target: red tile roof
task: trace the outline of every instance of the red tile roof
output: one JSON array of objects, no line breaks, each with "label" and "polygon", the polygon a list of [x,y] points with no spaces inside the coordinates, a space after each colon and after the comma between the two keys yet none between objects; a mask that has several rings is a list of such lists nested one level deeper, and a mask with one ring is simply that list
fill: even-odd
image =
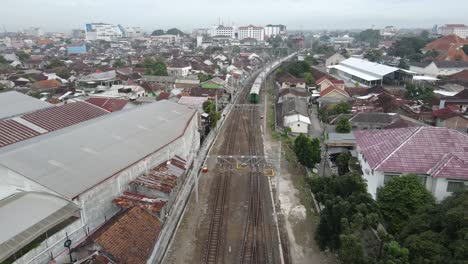
[{"label": "red tile roof", "polygon": [[162,100],[166,100],[170,98],[171,93],[167,92],[161,92],[158,96],[156,100],[158,101]]},{"label": "red tile roof", "polygon": [[454,48],[450,48],[449,50],[443,53],[436,57],[436,60],[439,61],[463,61],[468,62],[468,55],[466,55],[462,49]]},{"label": "red tile roof", "polygon": [[460,115],[460,114],[454,111],[449,107],[445,107],[445,108],[440,109],[432,112],[433,117],[439,118],[443,120],[454,117]]},{"label": "red tile roof", "polygon": [[54,107],[42,110],[27,114],[22,116],[22,118],[40,127],[49,131],[49,132],[76,124],[82,122],[99,117],[110,112],[86,102],[77,102],[75,103],[69,103],[58,107]]},{"label": "red tile roof", "polygon": [[49,89],[58,88],[62,86],[62,84],[58,81],[54,79],[50,79],[52,80],[45,80],[39,81],[33,84],[31,88],[40,90],[43,89]]},{"label": "red tile roof", "polygon": [[456,35],[451,34],[453,35],[448,35],[433,41],[427,44],[423,49],[428,51],[431,50],[442,51],[446,51],[453,47],[459,47],[465,45],[463,44],[468,44],[468,40],[466,40]]},{"label": "red tile roof", "polygon": [[85,101],[87,102],[104,109],[110,112],[113,112],[118,111],[123,109],[128,102],[129,101],[125,99],[107,98],[90,98]]},{"label": "red tile roof", "polygon": [[[358,131],[354,132],[357,144],[371,168],[379,171],[401,173],[410,173],[427,174],[436,177],[446,177],[464,179],[468,179],[468,173],[461,174],[460,171],[464,172],[468,171],[468,135],[447,128],[429,127],[412,127],[397,129]],[[447,158],[449,154],[457,157]]]},{"label": "red tile roof", "polygon": [[161,228],[160,223],[155,216],[138,207],[134,207],[111,220],[93,236],[93,241],[102,247],[107,252],[113,256],[118,263],[145,264],[151,253]]},{"label": "red tile roof", "polygon": [[324,97],[325,96],[333,91],[336,91],[342,94],[347,97],[349,97],[348,93],[345,90],[332,85],[332,86],[327,87],[326,89],[320,92],[320,97]]},{"label": "red tile roof", "polygon": [[0,147],[2,147],[39,135],[39,133],[11,119],[5,120],[0,120]]},{"label": "red tile roof", "polygon": [[466,69],[462,71],[451,75],[449,77],[450,80],[464,80],[468,81],[468,69]]}]

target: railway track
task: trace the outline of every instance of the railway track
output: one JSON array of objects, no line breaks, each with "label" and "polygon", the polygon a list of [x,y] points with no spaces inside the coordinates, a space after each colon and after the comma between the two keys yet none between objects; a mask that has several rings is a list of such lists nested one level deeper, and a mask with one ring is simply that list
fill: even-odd
[{"label": "railway track", "polygon": [[[262,195],[261,186],[261,173],[260,168],[256,167],[250,172],[250,195],[247,216],[241,253],[241,263],[269,263],[267,251],[267,246],[265,241],[266,237],[266,233],[263,216],[263,210],[261,200]],[[249,118],[243,122],[244,131],[249,143],[249,155],[253,156],[262,155],[261,147],[257,139],[258,132],[255,128],[258,124],[258,115],[257,110],[254,108],[249,111]]]},{"label": "railway track", "polygon": [[[210,264],[223,262],[220,258],[220,253],[224,247],[224,240],[226,228],[225,224],[227,212],[228,212],[227,203],[232,167],[223,168],[223,169],[216,181],[215,186],[216,186],[215,193],[215,201],[212,210],[212,214],[210,219],[210,223],[207,242],[203,259],[203,263]],[[224,144],[224,155],[230,155],[234,154],[234,148],[238,140],[238,129],[237,125],[240,121],[243,112],[232,109],[232,116],[233,120],[227,128],[227,140]],[[247,99],[248,91],[244,86],[239,98],[242,102],[246,97]]]}]

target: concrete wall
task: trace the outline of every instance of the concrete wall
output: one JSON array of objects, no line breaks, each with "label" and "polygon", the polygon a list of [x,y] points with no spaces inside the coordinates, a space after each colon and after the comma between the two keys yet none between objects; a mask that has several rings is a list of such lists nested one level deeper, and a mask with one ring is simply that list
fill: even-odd
[{"label": "concrete wall", "polygon": [[[1,185],[8,186],[14,186],[17,190],[26,191],[34,191],[51,193],[60,197],[66,198],[59,194],[50,190],[47,188],[19,174],[14,171],[0,165]],[[3,197],[0,197],[0,201]]]},{"label": "concrete wall", "polygon": [[38,264],[49,263],[50,260],[60,255],[68,255],[68,249],[64,247],[64,243],[68,237],[72,242],[72,246],[75,246],[82,241],[82,240],[86,235],[86,230],[84,225],[81,220],[82,219],[78,219],[66,227],[60,231],[43,241],[40,245],[33,249],[13,263],[18,264]]},{"label": "concrete wall", "polygon": [[[285,123],[284,124],[290,128],[292,133],[297,133],[297,134],[301,133],[306,134],[308,133],[308,124],[303,122],[295,121],[297,122],[292,122],[288,124]],[[287,120],[285,118],[284,122]]]}]

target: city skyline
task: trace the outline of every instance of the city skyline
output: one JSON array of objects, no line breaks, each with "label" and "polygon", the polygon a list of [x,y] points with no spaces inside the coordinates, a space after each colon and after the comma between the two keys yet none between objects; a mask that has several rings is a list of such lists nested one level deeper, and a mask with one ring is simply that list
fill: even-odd
[{"label": "city skyline", "polygon": [[[104,0],[97,2],[86,0],[81,1],[25,0],[14,1],[8,0],[3,3],[0,13],[2,30],[15,31],[31,27],[39,27],[48,32],[66,32],[72,29],[84,28],[84,23],[99,22],[141,27],[145,31],[149,32],[156,29],[167,29],[175,27],[185,31],[189,31],[196,28],[205,28],[215,25],[220,21],[226,25],[245,25],[250,24],[263,26],[267,24],[286,24],[290,30],[303,30],[360,29],[373,27],[379,28],[390,25],[400,28],[430,28],[435,24],[460,23],[468,24],[468,20],[462,11],[468,9],[468,4],[453,0],[449,0],[445,2],[444,12],[436,5],[434,0],[417,0],[405,1],[397,0],[383,3],[366,0],[353,1],[347,0],[338,0],[332,7],[321,2],[300,0],[280,0],[272,2],[264,0],[252,1],[240,0],[234,5],[227,8],[222,3],[209,0],[203,0],[195,4],[185,0],[178,2],[177,7],[170,3],[160,3],[147,0],[138,0],[130,2]],[[258,11],[263,9],[262,13],[267,15],[257,16]],[[424,6],[424,14],[418,11]],[[221,6],[225,8],[221,11],[217,9]],[[127,10],[123,15],[120,10]],[[289,7],[285,13],[284,6]],[[432,17],[429,22],[426,17]],[[449,12],[450,18],[446,19]]]}]

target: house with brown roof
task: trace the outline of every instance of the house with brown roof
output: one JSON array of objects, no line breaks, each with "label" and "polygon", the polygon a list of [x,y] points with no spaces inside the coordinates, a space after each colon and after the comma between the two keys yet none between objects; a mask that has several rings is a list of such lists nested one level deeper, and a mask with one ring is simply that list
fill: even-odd
[{"label": "house with brown roof", "polygon": [[61,87],[62,87],[62,83],[54,79],[50,79],[52,80],[44,80],[33,83],[31,86],[32,91],[41,93],[42,92],[52,92]]},{"label": "house with brown roof", "polygon": [[466,188],[468,184],[468,135],[448,128],[428,127],[411,127],[395,129],[358,131],[354,132],[356,138],[358,159],[362,169],[364,178],[367,182],[368,191],[375,199],[377,189],[385,185],[391,178],[406,174],[415,174],[419,177],[427,190],[431,192],[439,202],[456,191]]},{"label": "house with brown roof", "polygon": [[277,81],[280,87],[280,89],[294,88],[298,87],[299,88],[306,88],[306,83],[304,79],[302,78],[297,78],[294,76],[288,73],[285,73],[277,78]]},{"label": "house with brown roof", "polygon": [[435,120],[435,123],[437,127],[444,127],[460,131],[461,132],[468,133],[468,118],[464,116],[459,112],[453,110],[452,107],[444,107],[446,108],[439,109],[433,112],[432,114]]},{"label": "house with brown roof", "polygon": [[329,78],[326,76],[324,76],[322,77],[316,81],[316,85],[318,86],[320,91],[324,90],[331,86],[335,86],[342,89],[345,89],[346,86],[344,81],[342,80],[338,80]]},{"label": "house with brown roof", "polygon": [[432,50],[435,51],[441,52],[445,52],[452,48],[459,48],[463,46],[464,45],[468,44],[468,40],[462,38],[456,35],[452,34],[451,34],[435,40],[427,44],[422,50],[424,53]]},{"label": "house with brown roof", "polygon": [[340,102],[344,102],[349,100],[350,98],[349,94],[342,88],[332,85],[333,86],[329,86],[325,89],[320,91],[320,98],[316,101],[318,101],[320,106],[339,103]]}]

